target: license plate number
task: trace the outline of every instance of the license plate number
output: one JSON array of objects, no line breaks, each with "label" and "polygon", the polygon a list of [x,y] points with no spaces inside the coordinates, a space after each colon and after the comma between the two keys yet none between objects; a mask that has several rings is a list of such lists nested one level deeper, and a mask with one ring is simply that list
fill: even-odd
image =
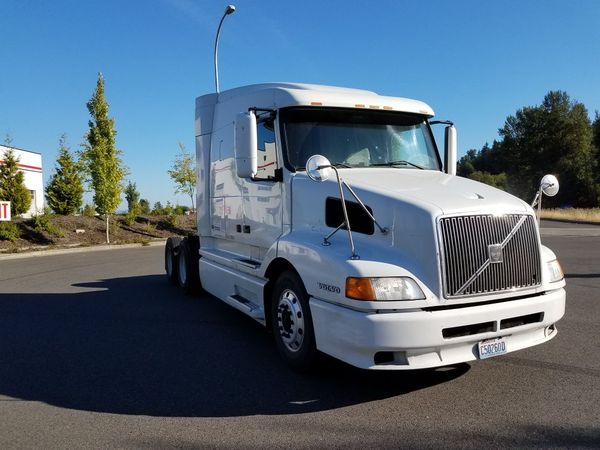
[{"label": "license plate number", "polygon": [[507,351],[506,343],[502,337],[497,339],[489,340],[479,342],[478,346],[479,354],[479,359],[484,359],[500,355],[506,353]]}]

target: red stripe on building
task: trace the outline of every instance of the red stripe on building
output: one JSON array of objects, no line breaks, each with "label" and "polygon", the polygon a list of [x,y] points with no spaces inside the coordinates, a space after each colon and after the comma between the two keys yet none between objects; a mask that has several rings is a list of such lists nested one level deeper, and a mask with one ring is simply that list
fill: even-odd
[{"label": "red stripe on building", "polygon": [[[22,164],[17,164],[18,167],[24,169],[29,170],[33,170],[42,171],[42,168],[40,167]],[[0,164],[4,164],[5,162],[4,160],[0,160]]]}]

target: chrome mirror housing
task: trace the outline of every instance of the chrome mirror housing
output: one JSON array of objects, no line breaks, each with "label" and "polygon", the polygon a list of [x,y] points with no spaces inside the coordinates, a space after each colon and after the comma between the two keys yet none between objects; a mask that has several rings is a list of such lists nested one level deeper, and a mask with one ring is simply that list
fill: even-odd
[{"label": "chrome mirror housing", "polygon": [[306,170],[307,174],[311,180],[319,182],[325,181],[331,177],[333,171],[329,160],[325,156],[316,154],[312,156],[307,160],[306,165]]},{"label": "chrome mirror housing", "polygon": [[558,193],[559,189],[559,184],[558,180],[555,175],[550,174],[546,174],[541,180],[540,184],[540,188],[543,193],[547,196],[552,197]]}]

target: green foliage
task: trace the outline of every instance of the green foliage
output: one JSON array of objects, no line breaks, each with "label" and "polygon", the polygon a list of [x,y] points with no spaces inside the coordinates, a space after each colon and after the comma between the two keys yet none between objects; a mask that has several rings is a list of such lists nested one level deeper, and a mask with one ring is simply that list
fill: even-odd
[{"label": "green foliage", "polygon": [[96,214],[96,210],[94,206],[95,205],[86,204],[83,209],[82,211],[82,215],[86,217],[94,217]]},{"label": "green foliage", "polygon": [[180,153],[176,158],[171,169],[167,171],[169,175],[173,180],[176,186],[175,193],[182,193],[190,196],[192,210],[194,207],[194,201],[196,177],[195,156],[186,152],[184,144],[179,142]]},{"label": "green foliage", "polygon": [[50,180],[46,188],[46,197],[48,205],[56,214],[67,215],[72,215],[80,209],[83,202],[83,182],[79,165],[73,158],[66,143],[66,136],[63,134],[60,139],[59,144],[59,154],[55,171]]},{"label": "green foliage", "polygon": [[[571,100],[566,92],[559,91],[551,91],[545,97],[541,105],[519,109],[514,116],[507,117],[504,125],[499,131],[502,140],[493,142],[491,147],[487,144],[480,150],[469,150],[458,164],[457,173],[462,176],[475,177],[485,182],[503,184],[507,190],[528,201],[532,199],[541,178],[546,173],[554,173],[559,179],[562,188],[556,197],[543,200],[547,206],[568,205],[587,207],[596,205],[598,201],[595,183],[600,181],[595,174],[594,168],[597,163],[592,143],[593,133],[587,110],[583,104]],[[505,175],[505,180],[501,177],[493,179],[485,175],[486,171],[490,175]]]},{"label": "green foliage", "polygon": [[177,216],[172,212],[169,214],[168,214],[166,219],[168,224],[172,227],[175,227],[177,224]]},{"label": "green foliage", "polygon": [[470,174],[469,178],[489,185],[506,191],[507,185],[507,177],[505,173],[496,174],[492,174],[488,172],[475,171]]},{"label": "green foliage", "polygon": [[16,216],[24,213],[28,211],[31,205],[31,194],[24,183],[24,173],[18,169],[19,158],[15,154],[13,149],[8,149],[3,156],[4,163],[0,165],[0,200],[4,200],[11,201],[11,215]]},{"label": "green foliage", "polygon": [[152,215],[175,215],[175,216],[179,215],[183,215],[191,209],[187,206],[179,205],[174,206],[168,201],[164,208],[160,202],[156,202],[151,212]]},{"label": "green foliage", "polygon": [[87,142],[81,155],[90,179],[91,186],[94,193],[93,197],[96,210],[106,218],[106,241],[110,244],[109,231],[109,221],[110,215],[114,214],[120,203],[123,189],[122,182],[126,173],[120,156],[122,152],[115,147],[115,138],[114,119],[109,116],[109,106],[104,95],[104,78],[99,74],[95,91],[87,105],[91,118],[89,122],[89,130],[86,136]]},{"label": "green foliage", "polygon": [[64,237],[64,233],[55,225],[51,221],[51,216],[43,214],[45,215],[41,215],[33,216],[31,220],[31,224],[36,232],[40,233],[42,232],[46,232],[54,236],[60,237]]},{"label": "green foliage", "polygon": [[19,228],[16,223],[12,222],[0,222],[0,240],[5,240],[14,241],[20,238],[20,232]]},{"label": "green foliage", "polygon": [[140,214],[147,215],[151,213],[150,205],[148,200],[146,199],[140,199],[139,203],[140,209]]},{"label": "green foliage", "polygon": [[125,189],[125,195],[128,205],[128,212],[130,213],[137,214],[140,209],[140,194],[137,190],[136,184],[129,181]]},{"label": "green foliage", "polygon": [[163,215],[164,213],[164,209],[161,203],[161,202],[157,201],[159,202],[155,202],[153,208],[151,212],[152,215]]},{"label": "green foliage", "polygon": [[125,216],[125,222],[128,226],[132,226],[135,222],[137,216],[137,212],[135,210],[133,211],[129,211]]},{"label": "green foliage", "polygon": [[173,209],[173,213],[176,215],[183,215],[190,210],[190,208],[186,206],[180,205],[176,205]]}]

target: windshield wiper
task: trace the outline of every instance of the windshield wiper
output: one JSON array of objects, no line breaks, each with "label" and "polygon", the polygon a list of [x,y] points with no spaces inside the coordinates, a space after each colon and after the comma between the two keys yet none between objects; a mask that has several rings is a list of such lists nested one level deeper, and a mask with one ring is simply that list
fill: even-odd
[{"label": "windshield wiper", "polygon": [[[332,167],[339,168],[350,168],[354,167],[344,163],[332,163],[330,164]],[[298,169],[300,170],[306,170],[305,166],[301,168]]]},{"label": "windshield wiper", "polygon": [[371,164],[368,166],[373,167],[393,166],[400,165],[409,165],[422,170],[426,169],[423,167],[408,161],[404,160],[395,160],[397,161],[392,161],[385,163],[379,163]]}]

